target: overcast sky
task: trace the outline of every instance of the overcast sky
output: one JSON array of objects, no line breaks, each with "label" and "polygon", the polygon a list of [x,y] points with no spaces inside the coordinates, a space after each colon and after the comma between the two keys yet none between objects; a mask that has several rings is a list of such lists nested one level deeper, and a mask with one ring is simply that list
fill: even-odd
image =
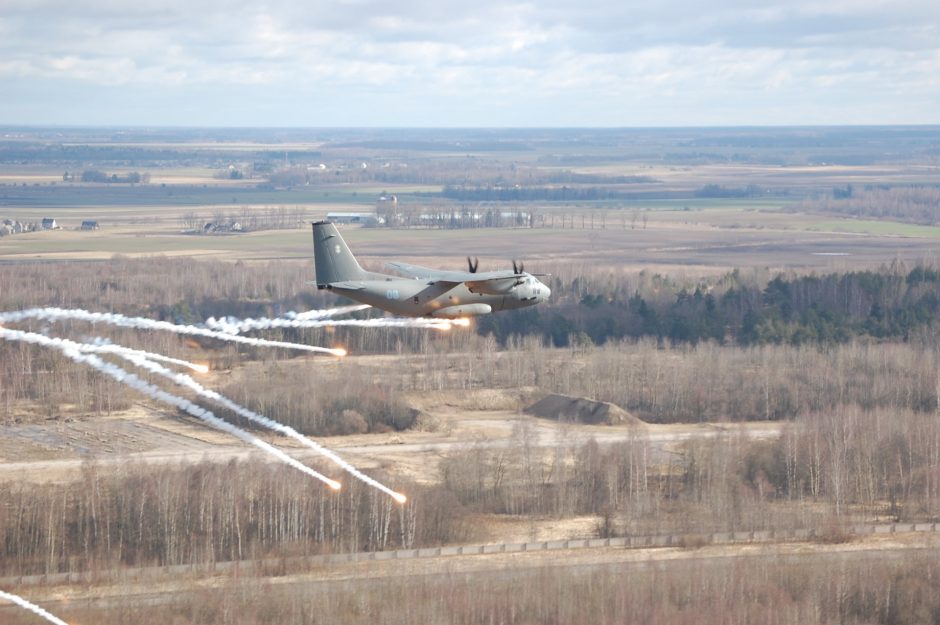
[{"label": "overcast sky", "polygon": [[420,126],[424,127],[777,125],[782,124],[940,124],[940,0],[735,0],[555,1],[477,0],[347,0],[342,2],[261,0],[0,0],[0,124],[243,126]]}]

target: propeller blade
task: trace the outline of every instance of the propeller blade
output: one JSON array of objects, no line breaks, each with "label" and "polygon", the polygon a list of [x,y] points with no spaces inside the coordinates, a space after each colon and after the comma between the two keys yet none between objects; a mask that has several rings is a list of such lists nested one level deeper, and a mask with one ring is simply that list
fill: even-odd
[{"label": "propeller blade", "polygon": [[514,273],[516,274],[520,273],[519,272],[515,258],[512,262],[513,270]]},{"label": "propeller blade", "polygon": [[478,268],[479,260],[477,257],[472,262],[470,257],[468,255],[467,259],[469,272],[472,273],[476,273]]},{"label": "propeller blade", "polygon": [[524,264],[521,260],[519,264],[519,269],[518,273],[524,273]]}]

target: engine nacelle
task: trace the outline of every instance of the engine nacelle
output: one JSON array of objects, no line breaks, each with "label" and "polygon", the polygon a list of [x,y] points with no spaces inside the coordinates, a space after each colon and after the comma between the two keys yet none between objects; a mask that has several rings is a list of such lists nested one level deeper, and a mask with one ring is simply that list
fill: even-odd
[{"label": "engine nacelle", "polygon": [[431,313],[431,316],[436,318],[455,319],[464,317],[488,314],[492,312],[492,308],[490,305],[481,303],[472,303],[474,304],[459,305],[451,306],[439,309]]}]

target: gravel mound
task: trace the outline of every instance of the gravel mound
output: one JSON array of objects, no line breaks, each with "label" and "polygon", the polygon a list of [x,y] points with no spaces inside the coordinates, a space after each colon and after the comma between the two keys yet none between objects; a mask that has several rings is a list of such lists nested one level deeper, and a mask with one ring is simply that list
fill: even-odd
[{"label": "gravel mound", "polygon": [[585,398],[556,394],[551,394],[526,408],[524,412],[538,417],[555,420],[588,424],[602,424],[615,425],[634,424],[639,425],[644,423],[621,408],[609,402],[600,402]]}]

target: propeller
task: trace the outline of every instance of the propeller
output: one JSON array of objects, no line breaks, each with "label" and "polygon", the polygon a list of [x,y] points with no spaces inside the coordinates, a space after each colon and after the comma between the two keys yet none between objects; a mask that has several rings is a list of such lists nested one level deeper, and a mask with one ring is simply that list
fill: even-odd
[{"label": "propeller", "polygon": [[471,259],[468,255],[467,259],[469,271],[471,273],[476,273],[478,268],[479,261],[478,258],[474,258],[472,262]]},{"label": "propeller", "polygon": [[524,265],[522,261],[518,262],[518,265],[516,260],[513,260],[513,269],[514,273],[519,274],[524,273]]}]

